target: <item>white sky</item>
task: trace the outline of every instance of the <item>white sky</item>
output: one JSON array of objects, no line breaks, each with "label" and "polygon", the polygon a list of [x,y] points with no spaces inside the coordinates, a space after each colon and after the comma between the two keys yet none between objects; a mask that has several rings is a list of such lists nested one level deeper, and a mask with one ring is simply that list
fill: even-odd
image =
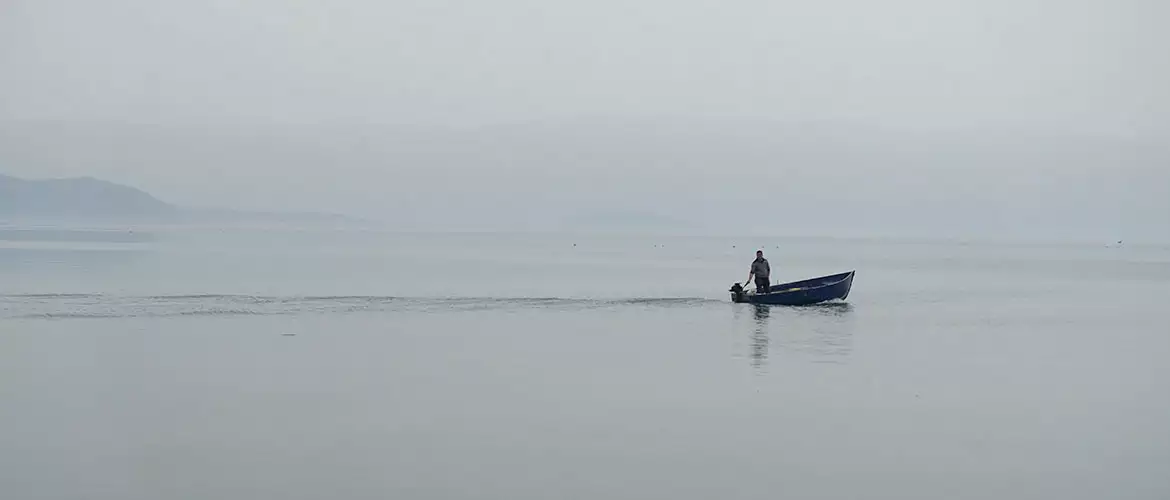
[{"label": "white sky", "polygon": [[1032,211],[1038,221],[1067,226],[1067,231],[1170,233],[1170,178],[1166,143],[1170,133],[1170,37],[1164,29],[1170,3],[1157,1],[924,0],[787,2],[770,0],[402,1],[212,0],[5,0],[0,3],[0,172],[29,177],[92,175],[134,184],[179,203],[274,209],[334,210],[415,222],[432,220],[402,214],[417,206],[443,225],[531,217],[536,202],[548,218],[600,208],[627,207],[722,220],[740,199],[765,200],[770,193],[806,204],[827,204],[843,186],[855,205],[839,204],[825,217],[841,227],[861,210],[876,218],[866,228],[946,225],[919,221],[913,213],[955,209],[959,227],[1002,227],[1003,212]]}]

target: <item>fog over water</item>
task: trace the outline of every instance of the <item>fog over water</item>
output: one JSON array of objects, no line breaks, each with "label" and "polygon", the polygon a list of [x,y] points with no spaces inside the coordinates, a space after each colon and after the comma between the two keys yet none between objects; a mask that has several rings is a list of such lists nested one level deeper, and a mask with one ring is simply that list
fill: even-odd
[{"label": "fog over water", "polygon": [[[304,0],[6,0],[0,3],[0,452],[0,496],[23,499],[682,499],[1170,499],[1170,346],[1164,311],[1170,283],[1170,44],[1170,3],[1151,1],[594,0],[589,2]],[[803,308],[731,303],[727,287],[744,278],[756,248],[766,251],[774,284],[856,270],[849,299]],[[26,183],[26,179],[91,177],[139,188],[158,198],[92,179]],[[341,213],[371,221],[357,229],[339,218],[282,212]],[[140,212],[171,212],[165,223]]]},{"label": "fog over water", "polygon": [[[889,234],[1032,237],[1104,241],[1165,239],[1170,195],[1168,132],[1170,69],[1161,49],[1170,44],[1157,22],[1170,13],[1162,2],[928,1],[862,2],[660,1],[539,4],[525,1],[412,3],[347,0],[323,5],[303,1],[6,1],[0,16],[0,62],[6,86],[0,98],[0,170],[32,178],[89,175],[134,185],[180,205],[339,212],[382,220],[399,229],[571,229],[617,218],[642,229],[659,227],[711,232],[738,218],[737,227],[770,233]],[[767,202],[779,215],[742,218]]]}]

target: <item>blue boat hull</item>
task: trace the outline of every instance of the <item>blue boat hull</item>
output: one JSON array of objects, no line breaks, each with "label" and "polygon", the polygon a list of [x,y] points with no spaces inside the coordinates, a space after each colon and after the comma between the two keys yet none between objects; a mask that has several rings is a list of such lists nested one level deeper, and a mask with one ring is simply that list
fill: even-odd
[{"label": "blue boat hull", "polygon": [[730,290],[733,302],[772,305],[798,306],[815,304],[835,300],[845,300],[849,295],[855,271],[771,286],[768,293],[755,293],[746,291],[737,283]]}]

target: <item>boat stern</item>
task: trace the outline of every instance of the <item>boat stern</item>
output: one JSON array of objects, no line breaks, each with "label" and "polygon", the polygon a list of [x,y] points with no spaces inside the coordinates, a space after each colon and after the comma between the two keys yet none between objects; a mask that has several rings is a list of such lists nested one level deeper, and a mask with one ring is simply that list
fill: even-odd
[{"label": "boat stern", "polygon": [[737,303],[743,303],[748,301],[746,296],[746,292],[743,287],[740,283],[734,283],[732,287],[729,290],[731,297],[732,302]]}]

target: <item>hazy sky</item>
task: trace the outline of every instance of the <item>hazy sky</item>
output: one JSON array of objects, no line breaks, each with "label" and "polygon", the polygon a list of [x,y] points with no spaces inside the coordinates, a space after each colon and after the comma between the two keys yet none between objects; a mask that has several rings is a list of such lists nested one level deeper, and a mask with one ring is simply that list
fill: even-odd
[{"label": "hazy sky", "polygon": [[689,212],[686,217],[720,219],[736,200],[782,194],[811,205],[835,198],[825,193],[844,184],[863,184],[832,217],[889,207],[888,225],[921,207],[963,206],[969,223],[995,227],[1000,219],[978,213],[1014,207],[1059,218],[1068,210],[1036,206],[1038,192],[1078,213],[1063,220],[1072,229],[1108,206],[1111,213],[1092,230],[1130,222],[1152,234],[1170,218],[1167,140],[1170,135],[1170,36],[1163,28],[1170,4],[1159,1],[926,0],[785,2],[772,0],[475,1],[139,0],[6,0],[0,3],[0,171],[29,177],[90,174],[133,183],[179,203],[346,211],[398,219],[412,205],[451,222],[461,210],[513,207],[493,217],[616,206]]},{"label": "hazy sky", "polygon": [[164,1],[156,0],[6,0],[0,10],[0,61],[4,70],[3,114],[11,118],[77,118],[146,121],[243,119],[282,122],[342,121],[462,123],[618,114],[746,116],[793,119],[843,119],[908,126],[1002,124],[1113,131],[1147,130],[1159,126],[1170,107],[1167,49],[1170,39],[1161,28],[1170,11],[1163,1],[928,0],[787,2],[771,0],[593,0],[586,2],[521,1],[249,0]]}]

